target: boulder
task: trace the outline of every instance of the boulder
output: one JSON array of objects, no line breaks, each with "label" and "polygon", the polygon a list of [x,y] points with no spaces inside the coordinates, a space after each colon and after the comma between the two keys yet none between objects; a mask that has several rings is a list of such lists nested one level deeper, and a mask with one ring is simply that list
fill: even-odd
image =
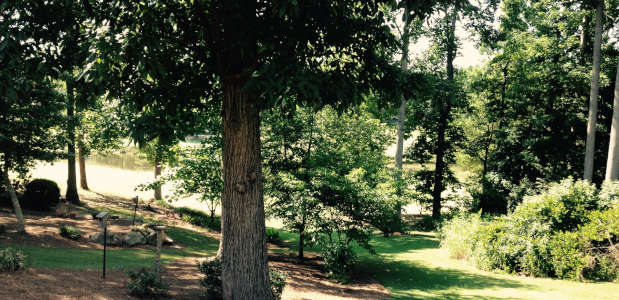
[{"label": "boulder", "polygon": [[141,233],[131,231],[133,232],[128,232],[121,235],[121,239],[124,245],[131,247],[138,245],[141,245],[146,243],[146,239],[145,238]]},{"label": "boulder", "polygon": [[[123,244],[122,240],[118,234],[110,232],[108,232],[107,235],[107,244],[110,245],[115,246],[119,246]],[[104,236],[103,232],[99,232],[89,235],[89,240],[96,243],[103,244],[104,242]]]}]

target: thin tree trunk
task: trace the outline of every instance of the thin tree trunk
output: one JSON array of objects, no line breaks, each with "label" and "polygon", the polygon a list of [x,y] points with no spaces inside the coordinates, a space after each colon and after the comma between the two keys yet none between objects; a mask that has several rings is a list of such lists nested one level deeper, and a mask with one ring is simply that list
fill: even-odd
[{"label": "thin tree trunk", "polygon": [[15,213],[18,222],[17,231],[19,233],[26,233],[25,228],[25,223],[22,211],[15,191],[11,183],[8,172],[8,168],[6,166],[2,173],[3,178],[3,182],[6,188],[9,193],[10,197]]},{"label": "thin tree trunk", "polygon": [[597,118],[599,85],[600,61],[601,36],[602,34],[602,1],[597,1],[596,6],[596,22],[594,48],[593,61],[593,69],[591,82],[590,99],[588,121],[584,170],[584,179],[590,182],[592,182],[594,162],[595,142],[595,138]]},{"label": "thin tree trunk", "polygon": [[75,113],[74,115],[75,103],[73,84],[72,79],[66,79],[67,99],[67,142],[68,164],[68,177],[66,195],[66,200],[71,203],[79,205],[80,201],[77,189],[75,159],[76,155],[75,146]]},{"label": "thin tree trunk", "polygon": [[[155,161],[154,174],[155,180],[158,180],[161,175],[162,169],[162,161],[161,156],[158,151],[159,150],[155,150],[158,152],[155,155]],[[157,200],[162,200],[162,192],[161,185],[157,185],[157,186],[154,190],[154,199]]]},{"label": "thin tree trunk", "polygon": [[306,223],[306,216],[305,213],[302,217],[302,223],[301,227],[299,231],[299,248],[298,257],[299,259],[303,259],[304,257],[304,234]]},{"label": "thin tree trunk", "polygon": [[[405,125],[407,100],[402,94],[401,96],[401,104],[398,111],[397,136],[397,141],[395,159],[395,178],[396,182],[399,182],[402,176],[403,150]],[[410,12],[407,5],[405,6],[404,15],[404,21],[402,37],[402,44],[401,49],[402,53],[401,62],[401,68],[402,72],[408,72],[408,50],[410,42],[410,37],[409,16]],[[401,214],[402,208],[400,204],[396,207],[397,213],[396,217],[398,222],[402,219]],[[398,196],[401,196],[403,192],[400,184],[398,184],[396,192]],[[385,234],[389,234],[386,231]]]},{"label": "thin tree trunk", "polygon": [[589,26],[590,18],[588,14],[584,16],[583,17],[583,18],[581,26],[580,45],[581,63],[585,63],[588,55],[590,55],[590,33]]},{"label": "thin tree trunk", "polygon": [[455,35],[456,13],[455,7],[449,21],[450,22],[449,35],[447,42],[447,56],[446,60],[447,78],[449,86],[448,96],[445,102],[442,106],[439,106],[440,111],[437,141],[436,161],[435,168],[433,197],[432,218],[436,220],[440,218],[441,210],[441,194],[444,189],[444,171],[446,166],[445,161],[446,143],[445,138],[451,106],[454,99],[454,72],[453,61],[455,57],[456,48],[455,41]]},{"label": "thin tree trunk", "polygon": [[222,275],[224,299],[271,299],[271,293],[267,263],[265,229],[265,223],[261,166],[260,122],[257,102],[253,95],[242,89],[246,80],[235,78],[224,78],[223,83],[224,96],[223,101],[223,129],[224,137],[223,158],[224,190],[222,200],[223,229],[222,234]]},{"label": "thin tree trunk", "polygon": [[607,162],[605,180],[610,181],[619,179],[619,136],[617,132],[619,125],[619,62],[617,68],[614,93],[613,113],[611,129]]},{"label": "thin tree trunk", "polygon": [[80,187],[85,190],[89,190],[88,184],[87,181],[86,169],[85,154],[85,147],[83,141],[83,134],[80,133],[78,141],[78,158],[80,177]]}]

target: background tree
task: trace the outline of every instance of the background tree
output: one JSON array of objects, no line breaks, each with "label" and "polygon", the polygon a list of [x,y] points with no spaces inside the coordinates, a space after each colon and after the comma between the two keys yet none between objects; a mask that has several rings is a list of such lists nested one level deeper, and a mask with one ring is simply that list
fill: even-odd
[{"label": "background tree", "polygon": [[584,179],[591,182],[593,177],[595,138],[597,121],[600,69],[600,57],[602,33],[602,22],[603,14],[602,9],[604,5],[603,0],[595,0],[594,6],[596,11],[595,18],[595,33],[593,59],[593,68],[591,80],[590,97],[586,144],[585,154],[584,175]]},{"label": "background tree", "polygon": [[[9,193],[18,222],[17,232],[25,233],[23,215],[11,179],[11,173],[25,175],[37,160],[53,160],[57,155],[56,150],[60,147],[57,125],[60,121],[61,102],[48,75],[49,67],[41,57],[41,47],[55,37],[45,17],[52,11],[37,8],[34,3],[23,1],[8,1],[0,4],[0,144],[0,170],[3,184]],[[25,35],[26,31],[33,35]]]}]

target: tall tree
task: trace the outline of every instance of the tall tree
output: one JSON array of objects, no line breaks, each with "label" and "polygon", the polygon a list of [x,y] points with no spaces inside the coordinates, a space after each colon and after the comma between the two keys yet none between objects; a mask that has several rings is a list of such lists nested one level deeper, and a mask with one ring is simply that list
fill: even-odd
[{"label": "tall tree", "polygon": [[11,173],[26,174],[37,160],[53,160],[57,155],[56,151],[60,147],[57,124],[61,122],[60,113],[62,106],[59,95],[55,92],[53,84],[49,79],[51,68],[41,56],[42,46],[53,40],[56,34],[50,28],[48,16],[53,10],[41,9],[27,1],[7,1],[0,4],[0,176],[1,184],[8,190],[18,223],[17,232],[25,233],[23,214],[10,177]]},{"label": "tall tree", "polygon": [[600,69],[600,55],[602,39],[602,9],[604,5],[603,0],[595,0],[596,18],[593,59],[593,65],[590,94],[586,144],[585,154],[584,173],[583,177],[585,180],[592,181],[594,164],[595,141],[595,137],[597,122],[598,104]]},{"label": "tall tree", "polygon": [[619,130],[619,61],[617,66],[615,82],[614,95],[613,111],[611,127],[609,146],[606,169],[605,181],[611,181],[619,179],[619,135],[616,130]]},{"label": "tall tree", "polygon": [[[112,32],[126,35],[127,46],[120,51],[135,51],[136,60],[124,62],[150,72],[139,72],[156,80],[178,73],[175,69],[186,64],[198,70],[175,82],[201,88],[201,93],[183,92],[184,97],[172,106],[171,101],[180,97],[133,98],[144,103],[155,103],[175,109],[191,109],[193,103],[203,100],[207,102],[222,101],[223,149],[222,153],[224,186],[222,196],[222,275],[224,299],[269,299],[270,292],[267,268],[260,147],[259,110],[292,99],[298,99],[299,103],[331,104],[338,109],[360,102],[362,93],[373,87],[384,66],[378,48],[386,49],[391,42],[390,34],[383,25],[382,1],[322,1],[300,2],[294,0],[273,2],[196,0],[183,2],[169,1],[145,2],[122,1],[109,15],[121,17],[111,25]],[[156,56],[158,49],[175,50],[181,54],[172,53],[170,64],[160,64],[161,58]],[[126,72],[126,78],[130,80],[135,73]],[[219,90],[221,98],[213,97]],[[422,7],[432,4],[424,1]],[[173,124],[177,120],[165,120]],[[139,29],[140,36],[133,34]]]}]

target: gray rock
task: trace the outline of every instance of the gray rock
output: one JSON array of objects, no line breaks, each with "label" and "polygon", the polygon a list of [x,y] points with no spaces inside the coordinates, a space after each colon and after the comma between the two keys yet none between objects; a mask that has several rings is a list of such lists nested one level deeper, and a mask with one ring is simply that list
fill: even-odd
[{"label": "gray rock", "polygon": [[[108,232],[107,235],[107,244],[110,245],[114,246],[118,246],[122,245],[122,241],[118,234],[110,232]],[[89,240],[96,243],[103,244],[104,242],[104,236],[103,232],[99,232],[97,233],[92,234],[89,236]]]},{"label": "gray rock", "polygon": [[145,238],[141,233],[131,231],[133,232],[128,232],[121,235],[121,239],[124,245],[131,247],[138,245],[141,245],[146,243],[146,239]]}]

